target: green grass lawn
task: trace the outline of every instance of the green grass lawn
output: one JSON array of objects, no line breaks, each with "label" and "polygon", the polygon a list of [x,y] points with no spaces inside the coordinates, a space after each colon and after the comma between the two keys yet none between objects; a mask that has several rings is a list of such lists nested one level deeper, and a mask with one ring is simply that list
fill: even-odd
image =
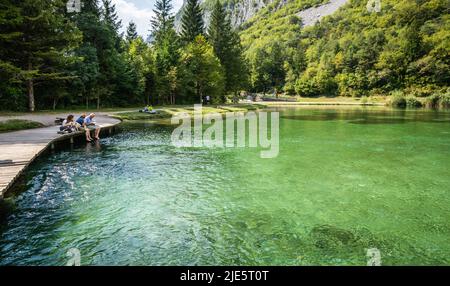
[{"label": "green grass lawn", "polygon": [[0,133],[19,130],[30,129],[36,128],[43,127],[43,124],[36,122],[27,120],[11,119],[13,120],[9,120],[2,122],[0,122]]}]

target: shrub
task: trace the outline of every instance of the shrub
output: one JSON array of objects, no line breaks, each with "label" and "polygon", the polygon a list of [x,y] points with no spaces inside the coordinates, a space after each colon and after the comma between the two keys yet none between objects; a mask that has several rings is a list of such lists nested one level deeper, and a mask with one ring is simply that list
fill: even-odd
[{"label": "shrub", "polygon": [[[0,80],[0,110],[17,111],[26,111],[28,106],[27,97],[22,95],[26,92],[19,86],[8,85],[8,83],[2,82]],[[0,77],[1,79],[1,74]]]},{"label": "shrub", "polygon": [[417,108],[422,107],[422,102],[419,100],[414,96],[410,96],[406,97],[406,103],[408,107],[412,107]]},{"label": "shrub", "polygon": [[440,95],[440,98],[439,103],[440,107],[445,108],[450,108],[450,93],[448,93]]},{"label": "shrub", "polygon": [[436,91],[436,86],[426,85],[424,86],[411,86],[405,89],[405,92],[410,95],[416,97],[427,97],[431,95]]},{"label": "shrub", "polygon": [[398,90],[391,92],[391,98],[389,102],[389,104],[393,107],[401,108],[405,108],[407,106],[407,102],[405,97],[402,91]]},{"label": "shrub", "polygon": [[362,96],[360,100],[361,103],[363,104],[367,104],[368,103],[368,99],[367,96]]},{"label": "shrub", "polygon": [[425,103],[426,107],[431,108],[437,108],[439,107],[440,95],[439,93],[434,93],[434,94],[426,98]]}]

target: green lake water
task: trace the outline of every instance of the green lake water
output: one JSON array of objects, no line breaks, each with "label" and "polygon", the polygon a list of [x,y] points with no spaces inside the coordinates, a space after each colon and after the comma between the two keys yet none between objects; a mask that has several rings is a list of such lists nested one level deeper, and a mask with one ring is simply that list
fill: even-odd
[{"label": "green lake water", "polygon": [[367,265],[367,248],[378,248],[383,265],[450,265],[450,112],[359,108],[280,108],[280,148],[278,158],[260,159],[260,150],[252,148],[176,148],[170,144],[171,126],[148,122],[124,123],[121,132],[94,145],[81,146],[51,154],[41,159],[28,171],[22,191],[13,193],[1,206],[0,235],[0,265],[66,265],[68,249],[79,248],[82,265]]}]

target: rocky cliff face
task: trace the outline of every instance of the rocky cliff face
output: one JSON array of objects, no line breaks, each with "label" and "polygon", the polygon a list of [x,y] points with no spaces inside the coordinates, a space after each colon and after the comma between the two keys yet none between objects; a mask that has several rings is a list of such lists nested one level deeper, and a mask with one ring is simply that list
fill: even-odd
[{"label": "rocky cliff face", "polygon": [[[252,17],[260,10],[268,5],[273,3],[276,0],[242,0],[235,3],[231,3],[227,4],[227,8],[230,12],[231,18],[231,22],[233,27],[237,27],[241,25],[247,21]],[[289,0],[281,0],[280,3],[280,7],[285,4]]]},{"label": "rocky cliff face", "polygon": [[[262,9],[275,2],[277,3],[275,9],[278,10],[290,2],[296,1],[298,0],[226,0],[224,4],[226,8],[230,13],[232,26],[235,28],[239,27],[250,19]],[[329,0],[324,4],[316,7],[312,7],[298,12],[297,14],[302,20],[304,25],[307,26],[313,25],[322,18],[332,14],[342,6],[349,2],[349,0]],[[204,19],[206,27],[208,26],[211,13],[211,8],[215,0],[199,0],[204,10]],[[176,16],[175,21],[176,30],[180,31],[181,19],[182,11],[185,5],[185,2]]]},{"label": "rocky cliff face", "polygon": [[[263,8],[278,0],[229,0],[224,3],[226,8],[229,12],[231,17],[231,22],[234,28],[238,27],[247,21]],[[211,13],[210,7],[211,7],[215,0],[200,0],[204,10],[204,17],[205,25],[208,26]],[[182,13],[185,3],[184,3],[180,11],[176,14],[175,25],[177,30],[181,29],[180,28],[180,22]],[[279,5],[280,7],[289,1],[293,0],[281,0]]]}]

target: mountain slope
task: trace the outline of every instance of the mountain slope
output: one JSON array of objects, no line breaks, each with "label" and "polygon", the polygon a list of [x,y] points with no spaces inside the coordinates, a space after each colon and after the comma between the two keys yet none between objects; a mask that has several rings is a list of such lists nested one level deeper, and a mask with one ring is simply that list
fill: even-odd
[{"label": "mountain slope", "polygon": [[[450,21],[448,0],[381,0],[381,11],[372,11],[367,8],[368,0],[223,0],[231,14],[234,25],[240,32],[241,40],[249,66],[253,91],[283,90],[289,93],[307,96],[327,95],[360,96],[374,94],[384,94],[397,90],[402,90],[417,96],[428,96],[436,92],[446,92],[450,78]],[[209,6],[216,0],[204,0],[203,5],[208,19]]]},{"label": "mountain slope", "polygon": [[331,16],[323,19],[318,25],[304,29],[301,33],[301,45],[305,51],[304,61],[306,65],[295,81],[295,93],[307,96],[326,94],[349,96],[359,96],[377,94],[386,94],[392,91],[403,91],[409,95],[426,96],[448,92],[448,83],[450,79],[450,7],[447,0],[383,0],[379,13],[367,10],[367,0],[351,0],[350,3]]}]

